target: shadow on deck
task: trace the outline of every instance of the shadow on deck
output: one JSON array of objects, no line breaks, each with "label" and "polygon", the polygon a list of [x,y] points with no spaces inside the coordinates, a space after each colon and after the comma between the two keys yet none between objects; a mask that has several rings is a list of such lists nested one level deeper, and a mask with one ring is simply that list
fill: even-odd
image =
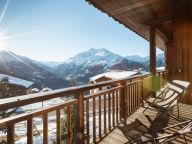
[{"label": "shadow on deck", "polygon": [[[128,118],[127,123],[128,125],[132,123],[137,119],[141,122],[148,127],[158,130],[165,127],[179,123],[174,119],[173,118],[166,116],[168,115],[163,115],[156,120],[155,122],[150,125],[149,121],[148,120],[144,115],[143,112],[144,108],[142,107],[141,107],[137,110]],[[116,128],[104,139],[99,143],[102,144],[123,144],[128,142],[128,140],[124,135],[119,129],[120,128]],[[192,105],[180,104],[179,103],[180,113],[180,118],[183,119],[191,119],[192,117]],[[149,115],[153,120],[157,114],[157,112],[151,109],[149,109],[144,113],[147,115]],[[181,144],[185,143],[183,136],[179,136],[181,137],[178,137],[173,141],[170,143],[177,144]],[[186,138],[188,144],[191,144],[192,142],[192,133],[189,133],[185,135],[185,139]],[[179,130],[180,129],[179,125],[178,127],[172,128],[170,129],[165,131],[167,134],[172,133]],[[173,114],[177,115],[177,106],[174,106],[173,109]],[[123,126],[122,124],[119,126]]]}]

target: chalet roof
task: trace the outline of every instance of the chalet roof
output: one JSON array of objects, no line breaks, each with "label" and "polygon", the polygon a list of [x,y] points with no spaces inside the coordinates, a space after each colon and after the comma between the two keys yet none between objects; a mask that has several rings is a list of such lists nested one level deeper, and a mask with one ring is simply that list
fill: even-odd
[{"label": "chalet roof", "polygon": [[122,24],[144,38],[145,39],[149,41],[149,27],[150,25],[154,25],[157,29],[156,41],[157,47],[158,47],[163,50],[164,50],[165,44],[164,46],[164,41],[171,39],[173,7],[172,0],[87,0],[88,2],[103,12],[106,13],[115,20]]},{"label": "chalet roof", "polygon": [[36,92],[36,93],[40,91],[38,88],[34,88],[33,87],[32,92]]},{"label": "chalet roof", "polygon": [[43,88],[40,92],[52,91],[52,89],[47,87]]},{"label": "chalet roof", "polygon": [[108,72],[100,74],[90,78],[90,81],[94,81],[93,82],[101,78],[105,77],[113,80],[117,79],[121,79],[129,77],[134,75],[138,73],[139,72],[133,71],[110,71],[112,72]]},{"label": "chalet roof", "polygon": [[28,88],[33,85],[33,82],[25,80],[11,76],[3,74],[0,74],[0,81],[4,78],[8,78],[8,82],[6,83],[17,85],[24,86],[22,87]]},{"label": "chalet roof", "polygon": [[156,70],[160,72],[160,71],[164,71],[165,69],[165,67],[157,67]]}]

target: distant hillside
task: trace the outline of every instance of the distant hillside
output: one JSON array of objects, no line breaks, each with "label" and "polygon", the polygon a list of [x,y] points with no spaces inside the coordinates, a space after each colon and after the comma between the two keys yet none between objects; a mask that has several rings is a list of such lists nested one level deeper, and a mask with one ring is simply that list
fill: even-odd
[{"label": "distant hillside", "polygon": [[44,76],[44,82],[45,86],[55,89],[61,88],[69,86],[69,82],[66,81],[51,72],[52,71],[51,68],[48,67],[44,65],[40,64],[39,65],[32,60],[26,57],[19,56],[11,52],[4,51],[0,51],[0,73],[6,74],[20,78],[30,81],[34,82],[35,83],[35,87],[41,88],[42,84],[42,76]]},{"label": "distant hillside", "polygon": [[144,63],[148,61],[150,59],[147,57],[142,57],[138,55],[133,55],[129,56],[125,56],[126,59],[132,61],[139,62],[140,63]]},{"label": "distant hillside", "polygon": [[[134,56],[125,56],[126,59],[132,61],[138,62],[145,65],[145,69],[148,70],[149,70],[150,60],[149,61],[149,56],[143,57],[136,55],[132,55]],[[161,53],[157,55],[156,59],[157,63],[157,67],[161,67],[164,66],[165,57],[163,53]]]},{"label": "distant hillside", "polygon": [[41,62],[43,61],[39,62],[40,63],[47,66],[51,68],[54,68],[63,63],[63,62],[47,61],[48,62],[45,61]]}]

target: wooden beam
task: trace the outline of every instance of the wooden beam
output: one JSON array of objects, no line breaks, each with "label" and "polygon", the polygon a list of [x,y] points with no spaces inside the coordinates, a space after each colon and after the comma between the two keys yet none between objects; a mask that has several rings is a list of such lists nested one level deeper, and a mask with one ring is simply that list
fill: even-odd
[{"label": "wooden beam", "polygon": [[125,6],[121,6],[121,7],[106,11],[106,12],[114,15],[115,14],[123,13],[124,12],[133,11],[135,9],[139,9],[139,8],[147,6],[154,2],[156,0],[148,0],[146,1],[134,2],[130,3],[126,3],[126,5]]},{"label": "wooden beam", "polygon": [[170,21],[172,21],[172,16],[168,16],[166,17],[158,18],[154,18],[146,21],[142,24],[151,25],[155,25],[164,23]]},{"label": "wooden beam", "polygon": [[159,35],[166,41],[170,41],[171,39],[171,33],[161,24],[159,24],[155,26],[162,34]]},{"label": "wooden beam", "polygon": [[155,75],[156,73],[156,31],[154,26],[150,26],[150,70],[151,74]]}]

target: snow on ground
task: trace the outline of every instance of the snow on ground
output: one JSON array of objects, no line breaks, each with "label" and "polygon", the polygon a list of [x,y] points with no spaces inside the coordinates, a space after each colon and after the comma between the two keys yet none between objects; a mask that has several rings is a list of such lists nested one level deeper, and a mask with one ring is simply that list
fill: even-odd
[{"label": "snow on ground", "polygon": [[[39,136],[34,136],[33,139],[33,143],[36,144],[43,144],[43,135],[42,134]],[[15,142],[15,144],[27,144],[27,137],[24,137],[20,139],[20,140]],[[54,135],[51,133],[48,134],[48,139],[49,143],[53,142],[51,141],[54,140],[56,139],[56,135]]]}]

